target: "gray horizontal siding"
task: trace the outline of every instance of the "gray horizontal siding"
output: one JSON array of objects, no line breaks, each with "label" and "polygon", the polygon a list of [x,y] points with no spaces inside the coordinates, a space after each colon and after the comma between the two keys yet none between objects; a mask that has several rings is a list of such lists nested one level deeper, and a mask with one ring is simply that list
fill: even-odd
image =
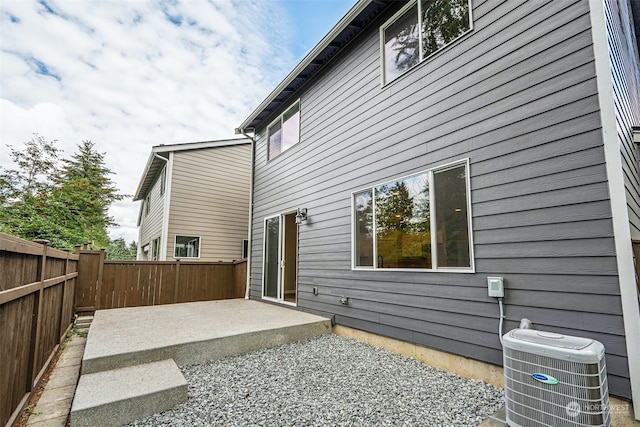
[{"label": "gray horizontal siding", "polygon": [[640,181],[639,156],[636,144],[632,142],[631,127],[640,125],[640,60],[635,54],[638,50],[634,46],[635,40],[628,24],[628,18],[631,13],[626,3],[620,4],[616,2],[605,2],[605,10],[608,23],[613,30],[608,39],[612,69],[613,90],[620,149],[622,159],[626,198],[632,234],[632,238],[640,239]]},{"label": "gray horizontal siding", "polygon": [[[301,99],[301,143],[267,162],[265,128],[257,131],[252,237],[251,298],[261,298],[264,217],[302,207],[308,208],[309,220],[299,227],[298,307],[335,316],[338,323],[500,365],[502,354],[497,334],[498,306],[486,293],[486,275],[504,275],[506,282],[506,330],[517,326],[522,317],[530,318],[539,328],[592,337],[605,343],[613,394],[629,397],[629,386],[606,172],[603,155],[588,2],[574,1],[473,1],[474,30],[453,45],[386,86],[380,87],[378,26],[389,17],[383,17],[305,89],[291,97]],[[351,192],[463,158],[469,157],[476,274],[351,270]],[[338,300],[343,295],[351,298],[348,306],[341,305]]]}]

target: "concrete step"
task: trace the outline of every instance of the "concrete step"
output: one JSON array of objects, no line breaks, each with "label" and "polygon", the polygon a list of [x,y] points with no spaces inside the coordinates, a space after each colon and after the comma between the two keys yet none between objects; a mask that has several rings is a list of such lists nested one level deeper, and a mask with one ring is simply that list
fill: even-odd
[{"label": "concrete step", "polygon": [[120,426],[171,408],[187,400],[188,388],[186,380],[173,360],[169,359],[160,361],[90,374],[84,374],[80,377],[71,409],[71,423],[72,427]]},{"label": "concrete step", "polygon": [[75,326],[77,328],[89,328],[93,320],[93,316],[80,316],[76,319]]}]

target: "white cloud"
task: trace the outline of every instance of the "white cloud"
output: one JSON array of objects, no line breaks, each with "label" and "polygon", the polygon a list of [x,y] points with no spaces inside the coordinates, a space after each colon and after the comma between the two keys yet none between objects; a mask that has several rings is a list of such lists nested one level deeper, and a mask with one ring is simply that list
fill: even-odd
[{"label": "white cloud", "polygon": [[[233,128],[242,122],[294,65],[290,49],[292,42],[278,2],[250,1],[200,0],[179,2],[118,0],[96,2],[3,0],[0,4],[0,117],[0,166],[10,166],[6,143],[18,148],[36,132],[48,140],[58,139],[58,145],[68,158],[82,140],[91,139],[105,156],[107,166],[117,174],[113,178],[121,193],[134,194],[152,145],[163,143],[189,142],[233,137]],[[122,227],[111,232],[112,237],[122,236],[128,241],[136,239],[137,202],[125,201],[114,204],[110,213]]]}]

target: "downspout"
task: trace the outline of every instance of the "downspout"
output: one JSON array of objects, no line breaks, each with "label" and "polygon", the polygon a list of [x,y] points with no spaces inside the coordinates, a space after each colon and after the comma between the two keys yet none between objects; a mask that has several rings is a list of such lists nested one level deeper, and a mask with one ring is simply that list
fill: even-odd
[{"label": "downspout", "polygon": [[[163,261],[166,261],[167,248],[168,242],[167,243],[168,229],[168,205],[170,190],[170,172],[169,167],[170,163],[169,159],[163,157],[156,153],[153,153],[155,157],[164,161],[166,169],[165,178],[165,191],[163,195],[163,212],[161,228],[161,246],[160,250],[159,259]],[[169,155],[170,157],[174,154],[170,151]]]},{"label": "downspout", "polygon": [[249,206],[248,224],[247,257],[247,267],[245,291],[245,299],[249,300],[250,286],[250,282],[252,238],[253,208],[254,167],[255,159],[255,141],[254,137],[250,136],[245,132],[249,131],[249,132],[253,131],[255,137],[255,130],[250,128],[247,129],[243,128],[235,128],[235,134],[241,134],[251,141],[251,164],[250,173]]}]

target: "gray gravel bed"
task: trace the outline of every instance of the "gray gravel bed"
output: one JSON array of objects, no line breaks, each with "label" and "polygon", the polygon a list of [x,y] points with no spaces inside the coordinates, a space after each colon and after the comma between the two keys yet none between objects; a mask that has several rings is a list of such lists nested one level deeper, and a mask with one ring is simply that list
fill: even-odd
[{"label": "gray gravel bed", "polygon": [[173,409],[130,424],[130,426],[422,426],[476,426],[503,405],[503,390],[476,380],[470,380],[430,367],[411,358],[392,353],[358,341],[330,334],[316,338],[207,363],[180,367],[189,385],[189,401]]}]

